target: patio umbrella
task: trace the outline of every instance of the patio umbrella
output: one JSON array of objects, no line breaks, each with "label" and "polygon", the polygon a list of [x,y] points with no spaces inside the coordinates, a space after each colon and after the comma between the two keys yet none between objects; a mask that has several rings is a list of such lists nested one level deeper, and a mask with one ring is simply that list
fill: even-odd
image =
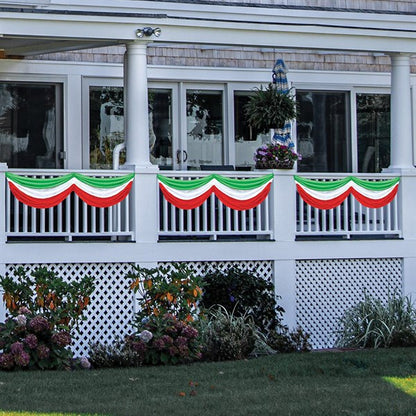
[{"label": "patio umbrella", "polygon": [[[272,78],[273,84],[275,84],[277,89],[283,93],[289,93],[289,87],[286,74],[287,74],[287,69],[283,59],[277,59],[272,71]],[[289,120],[284,123],[285,124],[283,128],[276,129],[272,138],[272,142],[280,144],[285,145],[291,148],[295,146],[291,138],[291,124]]]}]

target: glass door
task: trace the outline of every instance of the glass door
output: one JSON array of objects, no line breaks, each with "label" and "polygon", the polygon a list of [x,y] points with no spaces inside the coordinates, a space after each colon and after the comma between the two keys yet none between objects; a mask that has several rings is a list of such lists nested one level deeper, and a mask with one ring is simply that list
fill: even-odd
[{"label": "glass door", "polygon": [[196,86],[187,86],[182,97],[183,97],[185,112],[182,112],[183,125],[180,146],[176,151],[176,161],[180,169],[199,170],[204,167],[224,165],[224,88],[221,86],[214,86],[209,89]]}]

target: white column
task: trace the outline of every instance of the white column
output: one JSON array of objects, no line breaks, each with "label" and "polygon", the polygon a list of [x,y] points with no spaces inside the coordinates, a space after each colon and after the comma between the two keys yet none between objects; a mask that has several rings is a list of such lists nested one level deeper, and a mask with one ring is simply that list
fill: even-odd
[{"label": "white column", "polygon": [[126,88],[125,101],[126,137],[126,165],[134,165],[141,168],[152,167],[149,157],[149,137],[148,114],[148,98],[147,75],[147,42],[140,41],[126,44],[125,77],[125,90]]},{"label": "white column", "polygon": [[392,54],[391,57],[391,163],[388,170],[406,170],[413,169],[413,154],[412,131],[410,76],[410,56],[401,54]]}]

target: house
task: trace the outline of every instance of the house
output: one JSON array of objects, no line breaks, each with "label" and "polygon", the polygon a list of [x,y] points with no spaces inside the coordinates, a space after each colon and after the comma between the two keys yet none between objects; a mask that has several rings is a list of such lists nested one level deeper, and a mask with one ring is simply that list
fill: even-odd
[{"label": "house", "polygon": [[[74,350],[83,355],[92,341],[108,341],[126,333],[135,305],[124,276],[133,262],[150,267],[184,260],[198,273],[235,264],[255,270],[274,283],[289,326],[300,325],[311,334],[314,348],[333,346],[335,322],[345,308],[359,299],[364,289],[383,298],[395,291],[408,294],[416,291],[416,221],[412,218],[416,202],[415,139],[416,77],[415,73],[416,37],[416,6],[411,1],[349,0],[333,2],[313,1],[231,1],[199,0],[191,1],[87,0],[68,3],[58,0],[0,0],[0,162],[0,194],[5,202],[0,205],[0,274],[10,273],[19,264],[30,269],[44,264],[70,280],[88,273],[96,277],[97,289]],[[267,137],[260,137],[245,124],[242,110],[253,88],[271,81],[271,69],[277,58],[283,58],[290,70],[288,76],[302,111],[291,132],[303,157],[295,170],[253,171],[252,153]],[[228,178],[257,179],[272,190],[253,208],[239,210],[211,194],[201,206],[186,210],[176,206],[160,191],[159,182],[174,191],[175,180],[188,181],[215,173]],[[226,182],[223,189],[228,199],[249,198],[248,194],[232,192]],[[36,205],[46,195],[62,202],[52,206]],[[117,198],[116,204],[93,205],[92,199]],[[353,176],[343,182],[345,196],[331,182]],[[214,172],[214,167],[230,165],[236,170]],[[339,201],[330,207],[315,202],[332,199]],[[327,184],[323,192],[314,188],[316,182]],[[176,199],[192,198],[186,193],[176,192]],[[43,180],[70,175],[62,180],[50,182]],[[365,200],[384,200],[376,206]],[[203,165],[212,166],[212,171],[201,170]],[[117,191],[104,193],[105,186]],[[133,186],[127,196],[125,185]]]}]

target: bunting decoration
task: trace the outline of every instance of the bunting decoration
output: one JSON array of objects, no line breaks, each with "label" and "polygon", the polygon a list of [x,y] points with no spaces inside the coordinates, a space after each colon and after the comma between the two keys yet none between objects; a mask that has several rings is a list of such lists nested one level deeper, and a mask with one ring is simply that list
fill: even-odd
[{"label": "bunting decoration", "polygon": [[334,208],[339,205],[351,194],[364,206],[370,208],[380,208],[390,203],[396,196],[398,189],[400,178],[396,178],[378,181],[373,181],[365,180],[354,177],[347,177],[343,179],[332,181],[318,181],[295,176],[295,180],[297,191],[305,202],[313,207],[325,210]]},{"label": "bunting decoration", "polygon": [[235,179],[229,178],[216,174],[212,174],[204,178],[189,180],[180,180],[158,175],[159,185],[165,199],[177,208],[187,210],[199,207],[213,192],[223,204],[232,209],[241,211],[251,209],[257,206],[263,202],[270,191],[273,174],[266,175],[258,178],[244,179]]},{"label": "bunting decoration", "polygon": [[90,177],[77,173],[71,173],[60,177],[52,178],[34,178],[26,177],[6,172],[7,180],[11,191],[15,198],[24,204],[34,208],[50,208],[55,206],[62,202],[71,192],[75,192],[85,203],[94,207],[105,208],[112,206],[124,200],[130,191],[134,177],[134,173],[119,177],[100,178]]}]

